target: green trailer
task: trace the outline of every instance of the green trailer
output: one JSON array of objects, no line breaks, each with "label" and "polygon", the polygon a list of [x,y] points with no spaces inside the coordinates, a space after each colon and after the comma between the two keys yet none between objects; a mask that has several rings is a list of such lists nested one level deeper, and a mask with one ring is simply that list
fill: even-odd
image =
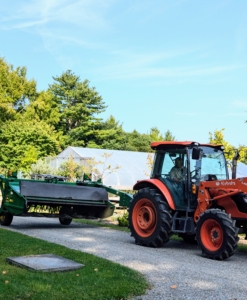
[{"label": "green trailer", "polygon": [[107,218],[113,215],[115,207],[109,200],[109,193],[119,196],[119,206],[128,207],[133,195],[103,185],[100,181],[95,182],[88,180],[73,182],[66,182],[64,177],[49,175],[44,175],[41,179],[18,179],[14,174],[6,177],[0,174],[0,186],[2,197],[0,209],[0,224],[4,226],[10,226],[14,216],[24,216],[59,218],[61,225],[69,225],[73,218],[88,218],[92,219],[99,218]]}]

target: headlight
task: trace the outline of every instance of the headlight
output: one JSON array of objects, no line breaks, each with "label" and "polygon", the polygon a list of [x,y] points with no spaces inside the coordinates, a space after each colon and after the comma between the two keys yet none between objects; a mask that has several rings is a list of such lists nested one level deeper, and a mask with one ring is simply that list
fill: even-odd
[{"label": "headlight", "polygon": [[244,195],[243,198],[244,202],[247,203],[247,195]]}]

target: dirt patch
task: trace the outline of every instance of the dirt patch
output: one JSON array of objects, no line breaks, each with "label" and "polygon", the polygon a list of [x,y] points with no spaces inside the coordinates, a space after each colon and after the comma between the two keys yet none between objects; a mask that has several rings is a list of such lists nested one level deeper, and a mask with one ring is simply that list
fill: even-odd
[{"label": "dirt patch", "polygon": [[243,235],[239,236],[239,242],[238,243],[242,244],[247,245],[247,239],[246,241],[245,236],[241,236]]}]

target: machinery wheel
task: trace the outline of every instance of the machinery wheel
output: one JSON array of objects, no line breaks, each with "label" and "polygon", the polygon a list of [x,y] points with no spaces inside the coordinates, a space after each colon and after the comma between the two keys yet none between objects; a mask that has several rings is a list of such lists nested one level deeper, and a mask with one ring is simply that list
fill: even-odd
[{"label": "machinery wheel", "polygon": [[63,225],[70,225],[71,221],[72,223],[72,217],[71,219],[59,217],[60,224]]},{"label": "machinery wheel", "polygon": [[[71,221],[72,223],[72,218],[65,217],[59,216],[59,220],[61,225],[70,225]],[[59,215],[67,214],[69,209],[62,207],[60,210]]]},{"label": "machinery wheel", "polygon": [[6,213],[1,215],[0,216],[0,224],[3,226],[8,226],[12,223],[13,217],[14,216],[10,213]]},{"label": "machinery wheel", "polygon": [[181,233],[180,232],[179,237],[181,237],[185,243],[192,244],[197,244],[196,238],[196,234],[191,234]]},{"label": "machinery wheel", "polygon": [[131,232],[131,236],[135,237],[135,242],[140,245],[152,247],[159,247],[168,242],[171,234],[171,228],[172,218],[168,204],[165,201],[164,197],[157,192],[156,190],[148,188],[144,188],[139,190],[134,196],[130,204],[129,213],[129,227]]},{"label": "machinery wheel", "polygon": [[212,259],[223,260],[233,255],[237,247],[238,237],[238,230],[235,225],[235,221],[232,220],[230,216],[223,211],[219,209],[210,209],[202,213],[197,223],[196,234],[197,241],[202,250],[202,254],[207,257]]}]

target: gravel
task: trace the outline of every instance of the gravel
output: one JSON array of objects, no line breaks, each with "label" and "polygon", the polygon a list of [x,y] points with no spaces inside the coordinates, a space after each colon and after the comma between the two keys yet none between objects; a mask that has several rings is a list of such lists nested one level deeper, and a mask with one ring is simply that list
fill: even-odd
[{"label": "gravel", "polygon": [[136,270],[144,274],[152,287],[145,295],[134,298],[136,300],[193,299],[225,299],[238,300],[247,298],[246,272],[247,258],[247,254],[238,252],[228,260],[224,261],[216,261],[207,259],[202,257],[200,249],[195,245],[188,245],[182,242],[176,241],[171,241],[162,248],[148,248],[139,246],[134,244],[134,240],[129,233],[117,231],[111,229],[91,226],[72,222],[70,226],[61,226],[57,219],[25,217],[15,217],[10,227],[3,227],[9,230],[16,231],[37,238],[62,245],[67,247],[96,255],[118,263]]}]

